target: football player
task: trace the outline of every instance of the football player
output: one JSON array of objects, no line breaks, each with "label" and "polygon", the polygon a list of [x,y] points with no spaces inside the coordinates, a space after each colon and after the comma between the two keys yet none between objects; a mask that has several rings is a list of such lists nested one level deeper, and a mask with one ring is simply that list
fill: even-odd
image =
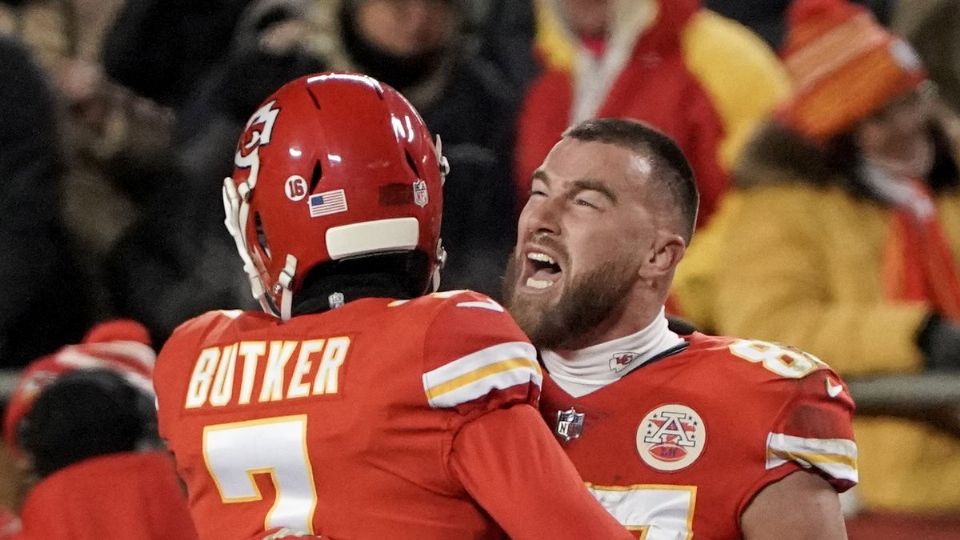
[{"label": "football player", "polygon": [[397,91],[371,78],[352,74],[319,74],[292,81],[268,98],[250,119],[236,149],[234,176],[223,183],[227,223],[264,313],[210,312],[179,326],[160,353],[154,379],[158,399],[160,432],[174,453],[201,538],[248,538],[276,528],[330,538],[460,539],[465,538],[631,538],[593,498],[536,411],[542,376],[533,347],[502,307],[481,294],[462,291],[435,293],[444,256],[439,236],[446,161],[414,108]]},{"label": "football player", "polygon": [[505,280],[505,297],[512,314],[538,347],[545,372],[541,411],[594,494],[620,522],[646,540],[685,538],[844,538],[845,532],[837,493],[857,483],[856,450],[850,421],[854,405],[841,379],[817,358],[792,348],[758,341],[672,332],[663,307],[675,270],[692,236],[699,198],[691,169],[682,153],[668,137],[638,122],[618,119],[588,120],[568,130],[533,176],[531,196],[520,217],[518,240]]}]

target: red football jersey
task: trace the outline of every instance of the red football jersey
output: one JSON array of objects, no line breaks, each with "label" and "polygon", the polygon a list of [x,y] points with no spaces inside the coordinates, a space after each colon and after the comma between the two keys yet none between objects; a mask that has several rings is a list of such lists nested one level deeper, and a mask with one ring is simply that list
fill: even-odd
[{"label": "red football jersey", "polygon": [[[278,526],[331,538],[407,538],[428,539],[534,537],[539,526],[583,537],[573,520],[584,518],[594,538],[627,533],[594,501],[536,411],[542,377],[533,347],[501,306],[477,292],[438,293],[409,301],[372,298],[358,300],[324,313],[298,316],[286,322],[260,313],[212,312],[186,323],[175,332],[161,353],[154,373],[161,433],[175,454],[201,538],[250,538]],[[546,514],[551,504],[582,509],[557,519]]]},{"label": "red football jersey", "polygon": [[[540,410],[565,447],[592,492],[621,523],[647,540],[704,538],[717,539],[741,538],[740,516],[755,495],[766,486],[800,469],[812,470],[826,478],[840,492],[857,482],[856,453],[851,422],[854,404],[840,378],[818,359],[796,350],[764,342],[693,334],[685,337],[686,347],[644,364],[612,384],[575,399],[546,377]],[[610,357],[610,369],[617,370],[633,359],[627,351]]]}]

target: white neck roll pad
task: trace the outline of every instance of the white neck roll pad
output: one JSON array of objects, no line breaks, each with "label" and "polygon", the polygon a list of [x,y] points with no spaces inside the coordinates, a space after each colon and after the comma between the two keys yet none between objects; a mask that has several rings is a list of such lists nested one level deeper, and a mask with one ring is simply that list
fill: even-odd
[{"label": "white neck roll pad", "polygon": [[375,253],[393,251],[412,250],[416,248],[419,238],[419,223],[417,219],[412,217],[407,217],[363,222],[330,228],[326,232],[326,245],[331,259],[336,260]]}]

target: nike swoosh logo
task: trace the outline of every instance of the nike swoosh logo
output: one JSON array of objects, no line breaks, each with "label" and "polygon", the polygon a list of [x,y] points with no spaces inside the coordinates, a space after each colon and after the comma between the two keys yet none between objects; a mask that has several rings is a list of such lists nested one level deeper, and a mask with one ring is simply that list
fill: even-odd
[{"label": "nike swoosh logo", "polygon": [[843,385],[834,385],[830,378],[825,378],[826,386],[826,390],[829,397],[834,398],[838,397],[843,391]]}]

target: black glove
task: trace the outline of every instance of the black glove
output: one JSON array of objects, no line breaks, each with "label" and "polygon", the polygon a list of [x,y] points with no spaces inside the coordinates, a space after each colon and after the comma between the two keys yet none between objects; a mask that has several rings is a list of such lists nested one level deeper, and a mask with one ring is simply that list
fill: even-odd
[{"label": "black glove", "polygon": [[947,320],[936,314],[932,314],[926,321],[917,336],[917,343],[924,356],[926,369],[933,371],[960,371],[960,326]]}]

